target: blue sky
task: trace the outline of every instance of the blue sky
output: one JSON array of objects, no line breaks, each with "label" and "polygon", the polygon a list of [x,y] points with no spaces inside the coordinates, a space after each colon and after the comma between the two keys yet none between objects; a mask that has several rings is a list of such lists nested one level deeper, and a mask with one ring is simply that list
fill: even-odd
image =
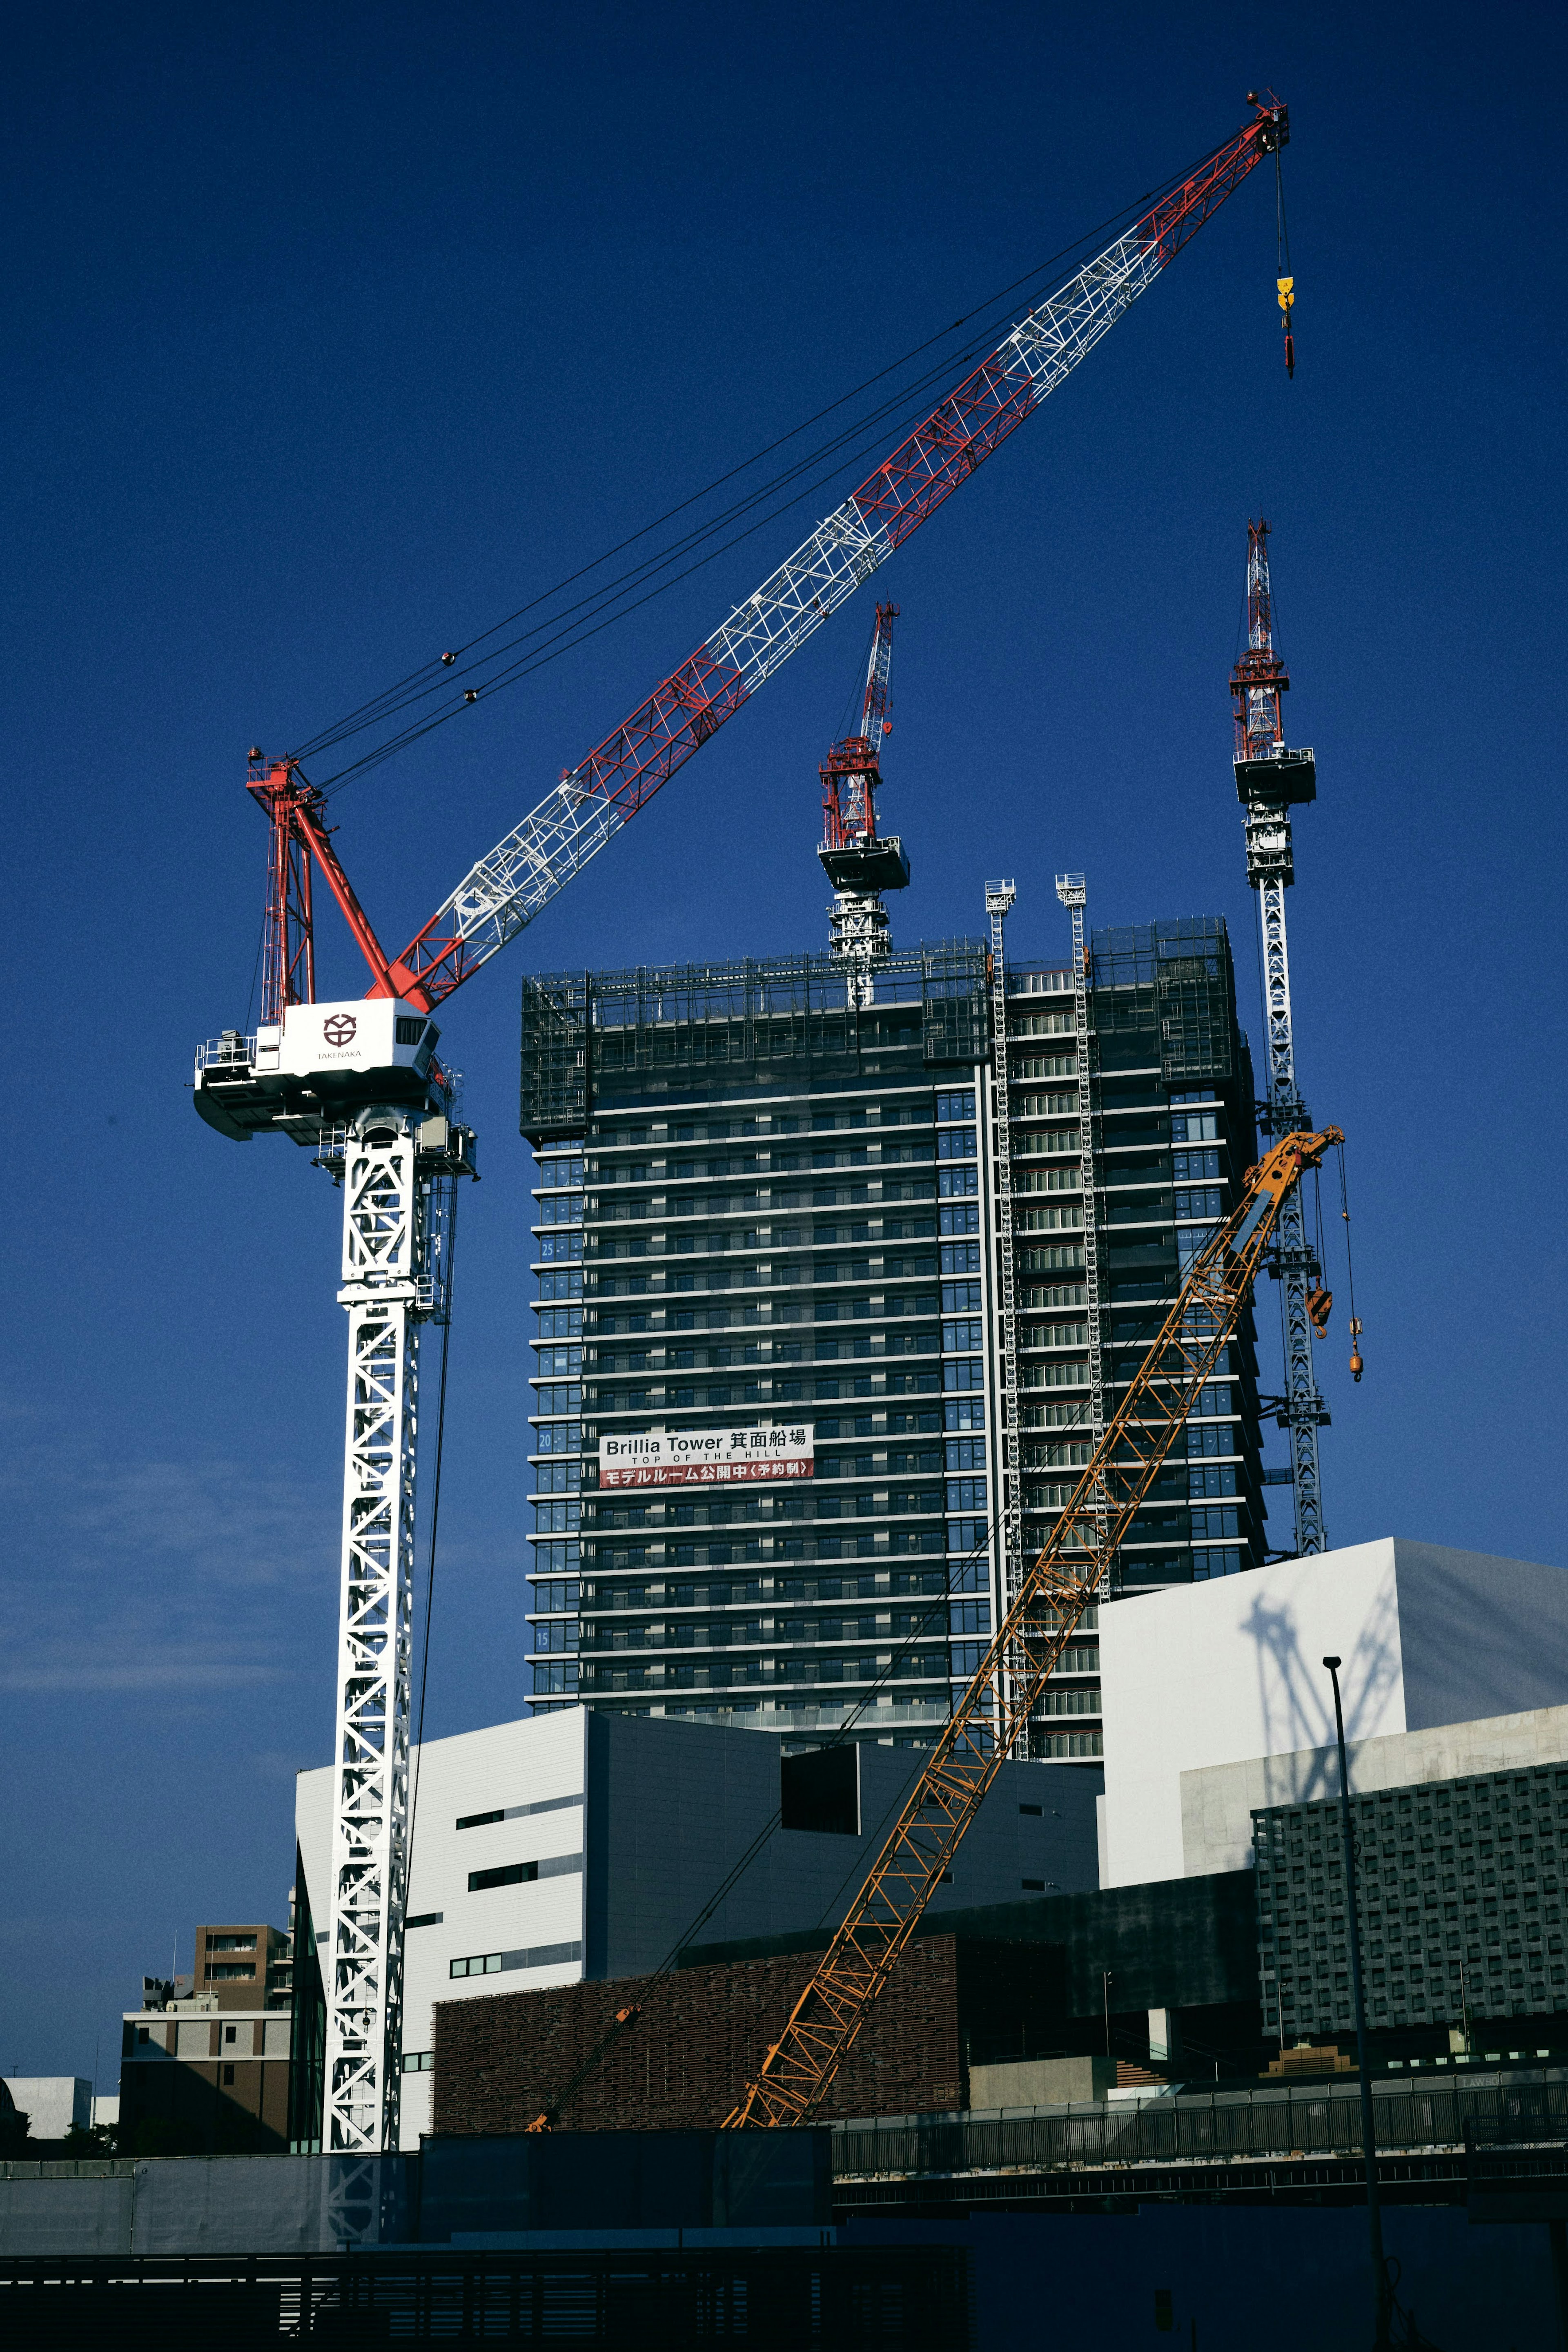
[{"label": "blue sky", "polygon": [[[1239,126],[1255,84],[1284,93],[1300,367],[1287,384],[1278,347],[1272,186],[1259,173],[1067,384],[879,577],[901,607],[885,811],[915,858],[897,937],[977,931],[988,873],[1017,876],[1016,954],[1061,951],[1053,873],[1083,867],[1097,923],[1221,911],[1254,983],[1228,711],[1249,514],[1270,518],[1292,739],[1316,746],[1322,798],[1300,821],[1291,925],[1301,1078],[1313,1110],[1347,1129],[1368,1374],[1352,1389],[1339,1325],[1324,1355],[1326,1520],[1335,1542],[1395,1533],[1559,1561],[1563,815],[1550,747],[1561,655],[1561,279],[1541,91],[1562,66],[1562,22],[1548,12],[1244,8],[1087,10],[843,6],[178,8],[64,7],[14,33],[4,150],[10,225],[5,380],[13,1102],[6,1412],[6,1909],[0,2066],[113,2074],[117,2012],[200,1918],[284,1916],[294,1775],[329,1742],[342,1374],[336,1196],[302,1153],[224,1144],[193,1118],[185,1089],[194,1042],[245,1015],[261,902],[263,828],[242,787],[247,744],[280,750],[594,556],[977,305]],[[465,1200],[429,1730],[497,1720],[522,1700],[528,1157],[516,1133],[517,984],[523,971],[824,946],[816,770],[862,661],[870,604],[842,614],[448,1013],[486,1178]],[[400,944],[489,843],[653,687],[865,468],[340,798],[338,847],[384,938]],[[320,992],[358,992],[356,957],[328,919]]]}]

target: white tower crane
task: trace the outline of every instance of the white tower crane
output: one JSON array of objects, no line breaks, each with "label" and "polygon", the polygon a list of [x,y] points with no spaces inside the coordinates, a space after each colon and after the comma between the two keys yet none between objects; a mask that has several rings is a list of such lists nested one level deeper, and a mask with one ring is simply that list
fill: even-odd
[{"label": "white tower crane", "polygon": [[[1288,110],[1269,93],[1249,99],[1253,117],[1009,333],[831,516],[463,879],[399,957],[386,955],[350,885],[324,825],[324,793],[305,778],[298,759],[253,760],[247,786],[271,822],[263,1019],[253,1035],[229,1030],[196,1055],[195,1108],[212,1127],[235,1139],[279,1132],[309,1148],[344,1189],[343,1284],[350,1339],[331,1886],[321,1950],[327,2013],[324,2150],[363,2152],[397,2146],[402,1924],[407,1827],[412,1587],[420,1329],[446,1312],[455,1180],[474,1173],[473,1135],[453,1119],[453,1087],[435,1061],[434,1008],[528,924],[586,863],[1071,372],[1255,167],[1289,140]],[[327,881],[371,969],[366,1000],[314,1003],[312,879]],[[444,656],[372,707],[382,712],[423,698],[421,729],[482,698],[484,666]]]}]

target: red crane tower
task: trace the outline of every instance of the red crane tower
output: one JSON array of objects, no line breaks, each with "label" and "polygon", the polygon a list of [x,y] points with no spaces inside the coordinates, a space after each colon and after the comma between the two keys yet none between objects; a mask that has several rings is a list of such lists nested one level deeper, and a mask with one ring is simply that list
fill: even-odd
[{"label": "red crane tower", "polygon": [[898,835],[878,835],[875,796],[882,784],[880,760],[883,739],[890,730],[890,680],[893,627],[898,606],[877,604],[859,732],[833,744],[820,770],[823,799],[823,840],[819,855],[836,893],[830,913],[832,953],[862,968],[863,973],[889,952],[889,928],[882,893],[908,887],[910,865]]}]

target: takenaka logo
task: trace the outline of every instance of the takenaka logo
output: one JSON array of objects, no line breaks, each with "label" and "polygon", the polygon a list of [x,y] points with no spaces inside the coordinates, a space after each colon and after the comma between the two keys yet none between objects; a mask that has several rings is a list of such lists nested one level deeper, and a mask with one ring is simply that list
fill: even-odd
[{"label": "takenaka logo", "polygon": [[357,1034],[357,1016],[342,1013],[329,1017],[323,1024],[323,1035],[326,1043],[334,1047],[344,1047],[352,1043]]}]

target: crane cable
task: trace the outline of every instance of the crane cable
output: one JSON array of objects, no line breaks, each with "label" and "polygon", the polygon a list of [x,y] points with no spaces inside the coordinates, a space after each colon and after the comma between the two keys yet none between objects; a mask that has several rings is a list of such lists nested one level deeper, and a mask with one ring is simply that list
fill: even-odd
[{"label": "crane cable", "polygon": [[1359,1382],[1363,1376],[1364,1363],[1360,1351],[1361,1318],[1356,1315],[1351,1244],[1351,1227],[1343,1142],[1337,1147],[1346,1259],[1349,1313],[1348,1330],[1351,1340],[1349,1368],[1355,1381]]},{"label": "crane cable", "polygon": [[[1221,149],[1218,147],[1110,215],[945,328],[872,375],[841,397],[672,509],[455,649],[426,662],[301,744],[290,758],[298,761],[330,750],[453,683],[455,666],[500,632],[711,494],[915,359],[991,310],[1138,208],[1156,201],[1199,170]],[[678,559],[679,555],[721,530],[726,524],[765,500],[876,424],[947,373],[956,362],[950,352],[940,362],[706,524],[687,532],[662,554],[649,555],[568,609],[568,614],[580,613],[585,605],[601,612],[619,595]],[[465,691],[464,700],[450,705],[434,719],[410,727],[326,781],[319,790],[329,791],[414,740],[487,693],[541,665],[538,656]],[[548,619],[457,671],[459,677],[540,635],[553,625]],[[961,356],[981,353],[991,329],[973,339]],[[744,531],[703,559],[709,562],[750,533]],[[774,512],[780,513],[821,485],[815,482]],[[570,646],[549,639],[551,659]],[[573,645],[598,630],[585,630],[576,636],[565,632]],[[645,596],[611,618],[624,618]],[[553,620],[562,623],[569,614],[556,614]]]}]

